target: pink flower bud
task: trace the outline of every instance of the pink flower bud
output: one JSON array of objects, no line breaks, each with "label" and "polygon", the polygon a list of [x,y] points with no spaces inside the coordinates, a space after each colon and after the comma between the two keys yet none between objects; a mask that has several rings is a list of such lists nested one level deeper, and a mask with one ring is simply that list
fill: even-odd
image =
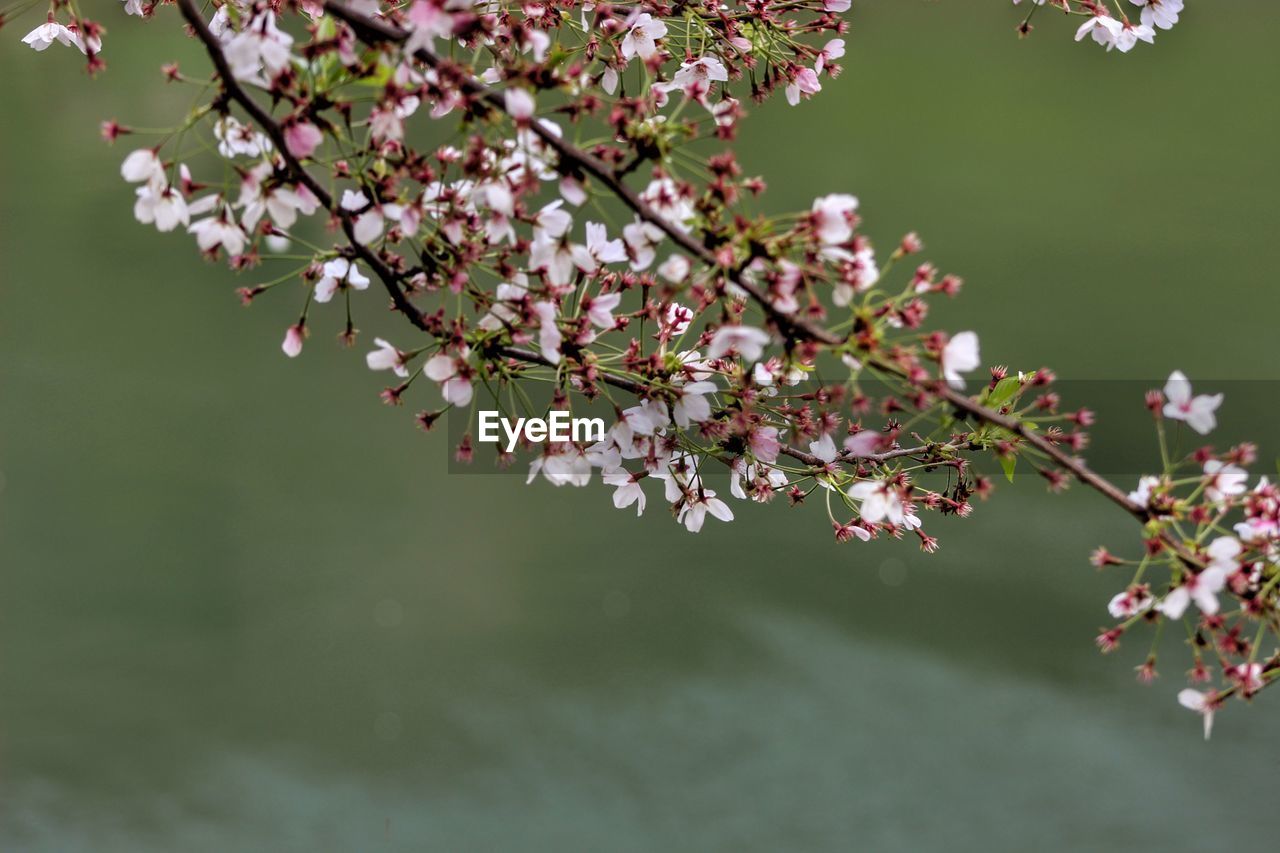
[{"label": "pink flower bud", "polygon": [[517,122],[526,122],[533,116],[536,106],[533,97],[524,89],[515,88],[506,90],[505,97],[505,109]]},{"label": "pink flower bud", "polygon": [[298,159],[308,158],[313,153],[323,140],[323,134],[316,126],[308,122],[294,122],[284,127],[284,133],[287,150]]},{"label": "pink flower bud", "polygon": [[305,334],[305,327],[300,323],[290,326],[287,330],[282,345],[282,351],[290,358],[296,358],[302,351]]}]

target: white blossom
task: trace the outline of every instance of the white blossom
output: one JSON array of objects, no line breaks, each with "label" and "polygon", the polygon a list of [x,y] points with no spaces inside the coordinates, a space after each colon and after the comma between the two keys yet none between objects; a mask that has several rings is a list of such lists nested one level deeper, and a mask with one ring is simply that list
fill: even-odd
[{"label": "white blossom", "polygon": [[1197,574],[1189,574],[1181,584],[1172,590],[1156,605],[1155,609],[1172,619],[1180,619],[1190,603],[1194,602],[1200,611],[1207,615],[1217,614],[1219,607],[1217,595],[1225,585],[1227,577],[1239,568],[1234,558],[1242,551],[1239,541],[1233,537],[1219,537],[1207,549],[1210,559],[1209,565]]},{"label": "white blossom", "polygon": [[758,328],[747,326],[720,326],[713,335],[707,351],[707,359],[713,360],[724,356],[731,351],[735,352],[746,362],[751,363],[759,360],[763,352],[763,348],[769,343],[770,337],[766,332]]},{"label": "white blossom", "polygon": [[1205,494],[1209,501],[1220,504],[1229,498],[1243,494],[1247,487],[1248,472],[1237,466],[1216,460],[1208,460],[1203,467],[1205,475],[1210,478],[1205,490]]},{"label": "white blossom", "polygon": [[1096,43],[1111,48],[1115,46],[1115,42],[1123,29],[1123,25],[1117,20],[1106,15],[1095,15],[1084,22],[1078,29],[1075,36],[1075,41],[1080,41],[1090,35]]},{"label": "white blossom", "polygon": [[587,241],[585,246],[577,245],[572,246],[571,252],[575,265],[584,272],[594,272],[606,264],[624,262],[629,259],[622,239],[608,240],[605,225],[588,221],[585,228]]},{"label": "white blossom", "polygon": [[80,46],[78,36],[65,26],[59,23],[50,21],[31,30],[21,41],[37,51],[43,51],[56,42],[68,46]]},{"label": "white blossom", "polygon": [[1172,28],[1177,23],[1184,4],[1184,0],[1129,0],[1135,5],[1142,7],[1140,14],[1141,23],[1148,27],[1155,27],[1167,30]]},{"label": "white blossom", "polygon": [[724,522],[732,521],[734,517],[732,510],[722,501],[717,498],[714,491],[707,489],[701,489],[684,503],[677,516],[677,521],[683,524],[689,532],[696,533],[700,531],[708,514]]},{"label": "white blossom", "polygon": [[963,388],[965,383],[961,374],[978,368],[980,364],[979,343],[978,336],[973,331],[964,331],[953,336],[944,348],[941,357],[941,366],[944,379],[954,388]]},{"label": "white blossom", "polygon": [[637,56],[644,60],[651,59],[658,51],[656,40],[664,37],[667,33],[667,26],[663,21],[655,19],[648,13],[641,13],[632,20],[629,28],[620,45],[621,55],[628,61]]},{"label": "white blossom", "polygon": [[558,310],[554,302],[548,301],[539,301],[532,306],[539,319],[539,345],[542,356],[549,362],[553,364],[559,364],[561,357],[560,347],[564,337],[557,324]]},{"label": "white blossom", "polygon": [[886,521],[897,526],[903,524],[906,512],[900,496],[883,481],[864,480],[855,483],[846,491],[850,497],[860,502],[860,514],[863,521],[872,524]]},{"label": "white blossom", "polygon": [[829,464],[835,461],[838,454],[838,449],[830,433],[823,433],[818,440],[810,443],[809,448],[811,453],[823,462]]},{"label": "white blossom", "polygon": [[1128,499],[1134,503],[1142,507],[1148,507],[1153,489],[1160,483],[1160,478],[1155,476],[1143,476],[1140,477],[1137,489],[1128,494]]},{"label": "white blossom", "polygon": [[134,208],[135,219],[144,224],[155,224],[158,231],[165,232],[173,231],[180,223],[185,226],[189,224],[190,213],[186,202],[181,193],[168,185],[151,182],[135,189],[136,197]]},{"label": "white blossom", "polygon": [[1210,738],[1216,706],[1214,699],[1215,694],[1211,692],[1201,692],[1187,687],[1178,693],[1178,702],[1184,707],[1201,714],[1203,718],[1204,735],[1205,741]]},{"label": "white blossom", "polygon": [[622,468],[618,468],[602,474],[602,481],[607,485],[614,486],[615,490],[612,497],[615,508],[622,509],[635,504],[637,517],[642,514],[646,505],[646,497],[639,483],[631,473]]},{"label": "white blossom", "polygon": [[243,124],[230,115],[223,115],[213,125],[213,133],[218,142],[218,151],[224,157],[230,159],[239,155],[258,157],[270,152],[273,146],[269,138],[251,126]]},{"label": "white blossom", "polygon": [[728,71],[721,61],[713,56],[704,56],[699,58],[681,63],[681,67],[674,75],[672,81],[674,85],[687,91],[706,91],[712,82],[728,82]]},{"label": "white blossom", "polygon": [[1164,406],[1163,413],[1167,418],[1186,422],[1193,430],[1202,435],[1209,434],[1216,426],[1215,412],[1223,400],[1223,394],[1193,396],[1190,382],[1181,371],[1173,371],[1163,389],[1167,401]]},{"label": "white blossom", "polygon": [[612,314],[613,310],[617,308],[623,296],[619,293],[603,293],[591,298],[587,314],[588,318],[593,325],[601,329],[608,330],[615,326],[616,321]]},{"label": "white blossom", "polygon": [[504,94],[504,104],[506,112],[517,122],[523,122],[529,120],[533,115],[536,109],[536,104],[534,98],[527,90],[520,88],[509,88]]},{"label": "white blossom", "polygon": [[149,182],[163,182],[165,178],[164,166],[153,149],[137,149],[129,154],[121,164],[121,176],[130,183]]},{"label": "white blossom", "polygon": [[379,348],[366,354],[366,361],[368,368],[375,371],[392,370],[395,375],[402,378],[407,378],[409,373],[405,360],[405,355],[384,339],[376,338],[375,345]]},{"label": "white blossom", "polygon": [[315,301],[319,303],[328,303],[340,288],[348,287],[362,291],[368,288],[370,281],[359,269],[355,262],[343,257],[339,257],[325,263],[322,269],[323,275],[316,283],[314,294]]},{"label": "white blossom", "polygon": [[1141,589],[1128,589],[1113,597],[1108,604],[1108,611],[1113,618],[1122,619],[1131,617],[1147,610],[1154,602],[1154,598]]},{"label": "white blossom", "polygon": [[687,384],[678,389],[679,396],[671,411],[672,416],[678,426],[687,427],[694,423],[701,423],[709,420],[712,414],[711,404],[705,395],[713,394],[718,390],[716,385],[709,381],[699,381]]},{"label": "white blossom", "polygon": [[1144,24],[1137,25],[1125,24],[1115,38],[1114,43],[1115,48],[1123,53],[1129,52],[1140,41],[1154,44],[1155,32],[1153,28]]},{"label": "white blossom", "polygon": [[253,17],[242,30],[228,40],[223,51],[235,79],[257,81],[261,72],[266,71],[268,77],[273,77],[288,65],[293,37],[278,28],[275,14],[269,11],[262,11]]},{"label": "white blossom", "polygon": [[423,374],[438,384],[444,402],[461,407],[469,404],[473,397],[473,387],[470,379],[459,373],[459,361],[443,353],[437,353],[423,364]]},{"label": "white blossom", "polygon": [[220,247],[233,257],[244,253],[247,241],[245,233],[235,222],[229,210],[224,206],[221,213],[198,221],[189,226],[188,231],[196,236],[197,243],[201,250],[211,252]]},{"label": "white blossom", "polygon": [[832,194],[817,198],[813,204],[811,214],[816,234],[823,245],[833,245],[847,242],[853,236],[853,228],[851,218],[858,208],[860,202],[856,196],[845,194]]}]

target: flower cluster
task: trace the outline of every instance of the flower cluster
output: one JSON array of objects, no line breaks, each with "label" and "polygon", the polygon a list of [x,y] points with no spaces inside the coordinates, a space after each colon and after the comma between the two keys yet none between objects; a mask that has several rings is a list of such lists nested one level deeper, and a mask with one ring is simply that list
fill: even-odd
[{"label": "flower cluster", "polygon": [[[76,48],[85,56],[89,73],[96,73],[106,67],[100,55],[103,48],[102,38],[104,31],[102,24],[82,16],[74,0],[50,0],[46,21],[29,32],[22,38],[22,42],[36,51],[44,51],[55,44]],[[123,12],[127,15],[139,17],[149,17],[160,0],[123,0]],[[7,22],[9,15],[0,14],[0,26]]]},{"label": "flower cluster", "polygon": [[1150,653],[1137,671],[1144,681],[1155,679],[1159,636],[1166,622],[1182,623],[1193,657],[1188,676],[1193,684],[1217,684],[1204,690],[1187,688],[1178,695],[1182,704],[1202,714],[1207,738],[1215,712],[1232,695],[1246,700],[1280,676],[1280,653],[1264,651],[1264,644],[1276,631],[1280,550],[1280,489],[1263,475],[1251,487],[1248,466],[1255,461],[1256,447],[1246,443],[1218,452],[1211,446],[1201,446],[1186,454],[1176,454],[1178,431],[1189,430],[1196,440],[1213,432],[1223,395],[1194,395],[1190,381],[1180,372],[1173,372],[1163,390],[1149,392],[1146,403],[1155,418],[1163,468],[1159,475],[1143,476],[1127,498],[1144,520],[1144,548],[1139,558],[1126,561],[1101,548],[1093,556],[1097,567],[1130,566],[1134,570],[1128,585],[1109,602],[1108,610],[1117,623],[1099,634],[1097,643],[1105,652],[1114,649],[1123,635],[1141,622],[1156,625]]},{"label": "flower cluster", "polygon": [[[1184,6],[1184,0],[1115,0],[1109,4],[1106,0],[1025,0],[1030,9],[1019,25],[1019,32],[1024,35],[1029,34],[1032,28],[1031,21],[1040,7],[1048,5],[1070,15],[1085,18],[1076,28],[1075,41],[1091,40],[1107,49],[1128,53],[1140,42],[1153,44],[1158,30],[1169,30],[1178,22]],[[1015,5],[1021,5],[1024,0],[1012,0]],[[1129,17],[1130,11],[1136,15],[1136,21]]]},{"label": "flower cluster", "polygon": [[[163,233],[185,228],[204,256],[246,274],[268,264],[277,271],[238,292],[246,305],[270,292],[294,303],[280,349],[298,359],[311,329],[328,324],[348,346],[357,342],[356,313],[388,304],[406,325],[365,349],[368,368],[395,378],[381,393],[387,404],[418,403],[417,422],[428,429],[446,413],[463,425],[455,456],[471,461],[476,413],[482,401],[518,422],[595,405],[611,412],[611,424],[599,441],[522,442],[530,476],[560,487],[602,482],[616,507],[643,513],[657,497],[689,532],[735,517],[735,502],[822,503],[837,541],[908,537],[929,553],[940,545],[925,528],[930,513],[966,517],[993,488],[984,459],[1011,479],[1019,466],[1059,489],[1081,481],[1144,522],[1146,548],[1131,585],[1110,604],[1120,623],[1099,641],[1110,648],[1133,623],[1201,616],[1192,640],[1198,678],[1208,649],[1216,651],[1227,687],[1182,699],[1208,714],[1233,692],[1247,698],[1274,679],[1275,660],[1258,658],[1263,628],[1275,626],[1277,496],[1266,482],[1246,490],[1247,447],[1173,461],[1129,496],[1083,463],[1092,412],[1063,407],[1049,370],[982,369],[978,335],[929,329],[933,301],[958,294],[962,281],[919,259],[923,241],[912,232],[880,250],[863,230],[858,198],[840,191],[819,196],[803,211],[777,216],[763,207],[764,179],[744,174],[730,146],[748,104],[778,95],[797,106],[839,75],[849,0],[582,3],[420,0],[394,7],[371,0],[317,3],[228,0],[203,11],[191,0],[177,0],[179,13],[209,55],[216,85],[166,65],[168,80],[213,92],[179,125],[126,155],[120,172],[136,186],[135,218]],[[1177,20],[1177,0],[1139,1],[1141,24],[1112,18],[1099,2],[1050,2],[1087,18],[1079,34],[1124,51]],[[1196,396],[1177,373],[1152,410],[1203,434],[1213,428],[1220,398]],[[68,4],[74,23],[31,34],[30,44],[75,43],[94,59],[101,41]],[[1168,589],[1153,589],[1146,575],[1160,565],[1171,571]],[[135,131],[111,121],[102,130],[110,142]],[[130,0],[125,11],[151,17],[153,6]],[[1240,636],[1249,620],[1260,625],[1254,640]],[[1244,515],[1230,531],[1222,527],[1230,512]],[[1100,551],[1103,566],[1127,562]]]}]

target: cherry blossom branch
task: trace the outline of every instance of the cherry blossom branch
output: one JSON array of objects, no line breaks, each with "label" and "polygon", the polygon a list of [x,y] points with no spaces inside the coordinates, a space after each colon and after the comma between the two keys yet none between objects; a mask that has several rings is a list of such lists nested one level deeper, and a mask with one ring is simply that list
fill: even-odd
[{"label": "cherry blossom branch", "polygon": [[1092,488],[1143,523],[1150,519],[1150,511],[1130,500],[1126,492],[1090,468],[1080,459],[1065,452],[1038,432],[1027,426],[1022,420],[1004,415],[995,410],[978,403],[971,397],[940,383],[936,393],[954,407],[984,422],[1004,429],[1016,435],[1050,458],[1054,464],[1068,472],[1082,483]]},{"label": "cherry blossom branch", "polygon": [[280,154],[290,176],[308,189],[331,215],[337,217],[351,247],[375,272],[385,287],[396,311],[404,315],[418,330],[428,330],[420,311],[407,298],[398,284],[398,278],[374,251],[355,239],[354,220],[350,213],[341,207],[323,185],[315,179],[292,152],[281,126],[240,84],[231,69],[216,36],[209,29],[194,0],[176,0],[181,14],[204,47],[215,69],[216,77],[228,98],[240,105],[271,140]]},{"label": "cherry blossom branch", "polygon": [[[1126,492],[1092,469],[1079,458],[1069,454],[1019,419],[1010,417],[980,404],[968,396],[944,385],[936,392],[951,405],[983,421],[1013,433],[1050,458],[1055,465],[1071,474],[1080,482],[1096,491],[1144,524],[1153,519],[1153,513],[1149,508],[1133,501]],[[1160,530],[1156,538],[1176,555],[1185,565],[1194,570],[1203,570],[1206,566],[1205,561],[1189,550],[1168,532]]]},{"label": "cherry blossom branch", "polygon": [[[1143,524],[1143,554],[1130,561],[1098,549],[1094,565],[1131,567],[1132,579],[1107,607],[1118,622],[1097,637],[1105,652],[1138,623],[1185,624],[1194,661],[1192,682],[1212,681],[1203,659],[1221,667],[1222,688],[1178,695],[1209,722],[1226,697],[1248,698],[1280,679],[1280,654],[1263,655],[1261,642],[1280,631],[1280,489],[1264,479],[1247,490],[1252,444],[1176,457],[1165,442],[1165,423],[1178,420],[1203,435],[1212,430],[1221,395],[1195,395],[1180,372],[1145,401],[1155,420],[1163,465],[1128,494],[1079,458],[1093,413],[1062,410],[1048,371],[1011,376],[1001,367],[975,396],[963,392],[963,376],[982,367],[976,332],[922,332],[932,294],[955,296],[961,282],[922,262],[900,292],[887,282],[889,267],[923,247],[914,233],[904,237],[882,268],[860,223],[856,196],[830,193],[796,216],[754,216],[738,202],[763,190],[763,180],[743,177],[731,148],[693,165],[678,147],[710,135],[730,141],[743,114],[734,82],[749,78],[753,98],[783,92],[795,106],[838,76],[844,49],[844,32],[844,0],[764,0],[732,8],[703,3],[562,4],[555,8],[418,0],[384,11],[378,0],[298,6],[263,0],[215,0],[212,10],[175,0],[213,63],[218,93],[155,147],[131,151],[120,171],[136,187],[135,217],[164,233],[185,225],[206,257],[242,270],[271,259],[305,265],[240,293],[246,302],[288,280],[306,289],[301,321],[287,330],[282,350],[297,358],[313,303],[347,302],[346,343],[353,342],[352,296],[372,284],[356,263],[371,269],[396,310],[431,339],[404,350],[378,338],[367,365],[402,378],[382,399],[397,404],[420,375],[444,404],[418,416],[424,427],[452,408],[469,416],[457,457],[470,459],[474,388],[482,383],[497,407],[537,412],[525,388],[550,383],[556,414],[604,390],[617,417],[602,437],[540,438],[516,425],[504,453],[541,443],[529,467],[554,485],[587,485],[597,470],[616,507],[644,510],[647,490],[658,484],[678,523],[697,533],[706,518],[734,519],[702,463],[726,464],[733,498],[764,503],[784,492],[792,505],[818,494],[839,541],[915,534],[926,552],[939,546],[922,528],[924,510],[965,517],[993,483],[969,464],[981,452],[998,459],[1009,477],[1022,456],[1057,489],[1074,477]],[[1181,0],[1142,2],[1140,26],[1090,0],[1053,2],[1086,18],[1077,35],[1122,52],[1177,22]],[[98,70],[99,27],[79,18],[64,26],[51,17],[23,40],[38,51],[56,42],[78,47]],[[462,138],[427,150],[408,141],[405,122],[424,105],[434,122],[460,107]],[[183,147],[186,131],[209,121],[226,178],[207,184],[193,179],[186,160],[213,149]],[[551,115],[604,119],[617,143],[591,147],[563,139]],[[346,243],[316,247],[293,224],[322,209]],[[862,391],[862,376],[889,380],[880,429],[862,424],[875,405]],[[819,380],[819,359],[830,355],[850,368],[844,382]],[[630,212],[622,225],[583,190],[589,184]],[[743,323],[744,302],[763,313],[769,331]],[[627,184],[648,162],[654,171],[643,193]],[[613,401],[605,385],[635,396],[636,406]],[[1155,677],[1155,645],[1138,675]],[[109,122],[104,137],[136,132]],[[150,15],[152,7],[126,3],[125,12]],[[827,327],[828,304],[846,313]],[[304,27],[311,39],[295,51],[295,37]],[[305,254],[286,254],[289,240],[302,244]],[[472,59],[446,58],[460,45]],[[677,249],[657,264],[663,244]]]},{"label": "cherry blossom branch", "polygon": [[[572,144],[541,123],[532,121],[528,128],[560,157],[559,169],[564,174],[580,172],[595,178],[638,216],[658,228],[678,246],[715,270],[724,266],[707,245],[700,243],[652,208],[622,178],[626,170],[615,170],[598,158]],[[724,276],[750,296],[781,331],[793,338],[835,346],[843,344],[845,339],[821,327],[781,311],[768,300],[758,286],[731,269],[723,269]],[[443,60],[426,47],[418,47],[413,53],[415,58],[434,69],[448,73],[461,90],[500,114],[511,116],[502,93]],[[371,45],[402,44],[408,40],[409,32],[352,11],[346,4],[335,0],[325,0],[326,11],[347,23],[361,40]]]},{"label": "cherry blossom branch", "polygon": [[[580,171],[593,177],[644,220],[661,229],[673,242],[714,269],[723,266],[713,251],[653,209],[622,179],[623,170],[616,170],[535,121],[529,128],[560,156],[562,173]],[[1095,490],[1144,524],[1151,517],[1147,509],[1131,501],[1123,490],[1018,420],[982,405],[966,395],[940,383],[935,393],[954,407],[979,420],[1014,433],[1082,483]],[[794,339],[805,340],[834,347],[846,344],[846,339],[823,328],[778,310],[757,286],[734,269],[722,269],[724,277],[748,294],[783,333]],[[409,32],[354,12],[344,2],[325,0],[325,10],[350,25],[358,38],[370,45],[402,44],[408,40]],[[418,47],[413,55],[426,65],[455,77],[461,90],[487,105],[491,109],[511,118],[503,94],[457,68],[453,68],[428,48]],[[1165,534],[1160,537],[1190,566],[1203,567],[1204,563]],[[792,450],[790,455],[809,464],[822,464],[815,456]],[[905,379],[907,373],[883,362],[882,367]]]},{"label": "cherry blossom branch", "polygon": [[[329,213],[339,219],[351,249],[370,266],[390,296],[395,309],[422,331],[428,329],[421,312],[409,301],[399,283],[401,279],[376,253],[355,239],[353,219],[291,152],[282,126],[235,80],[218,40],[208,28],[193,0],[176,0],[181,13],[205,48],[227,97],[242,107],[280,151],[288,176],[309,189]],[[715,255],[653,210],[605,164],[535,123],[539,136],[554,147],[563,159],[598,179],[642,217],[657,226],[689,252],[701,255],[708,264],[716,265]],[[362,38],[378,41],[403,42],[407,34],[361,16],[331,1],[325,5],[335,16],[347,21]],[[942,445],[929,444],[874,453],[839,453],[835,461],[845,463],[882,464],[896,459],[928,456],[935,459]],[[467,75],[463,75],[462,88],[506,115],[506,107],[500,95]],[[798,337],[832,343],[840,339],[813,325],[800,323],[774,310],[775,320],[787,321]],[[551,367],[556,365],[537,352],[513,346],[496,346],[493,353],[530,364]],[[650,389],[643,383],[605,373],[601,381],[644,398]],[[779,451],[820,471],[828,464],[817,456],[783,443]],[[764,308],[773,308],[754,285],[736,274],[730,278]],[[444,64],[428,50],[420,49],[414,53],[421,60],[439,69]]]}]

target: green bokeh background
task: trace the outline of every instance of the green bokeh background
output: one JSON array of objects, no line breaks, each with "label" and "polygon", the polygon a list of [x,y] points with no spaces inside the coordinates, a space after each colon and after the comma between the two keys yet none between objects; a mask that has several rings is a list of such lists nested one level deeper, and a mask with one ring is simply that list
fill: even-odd
[{"label": "green bokeh background", "polygon": [[[1154,687],[1133,683],[1143,639],[1104,659],[1091,646],[1119,576],[1098,576],[1085,560],[1095,544],[1132,545],[1134,527],[1090,494],[1046,495],[1033,482],[1002,490],[968,522],[936,525],[945,547],[932,558],[893,543],[835,546],[819,509],[742,508],[743,522],[689,535],[653,510],[641,521],[611,507],[600,489],[558,490],[509,478],[447,476],[445,436],[416,432],[407,411],[382,407],[361,358],[314,334],[302,359],[284,360],[277,345],[296,307],[280,300],[240,309],[227,270],[199,262],[191,240],[138,226],[116,167],[129,146],[97,143],[98,120],[161,125],[185,109],[190,93],[160,82],[162,60],[204,71],[196,46],[177,35],[173,9],[144,26],[106,4],[108,74],[91,82],[65,48],[38,55],[17,44],[27,19],[2,31],[0,106],[0,732],[0,849],[24,851],[741,850],[1257,850],[1274,844],[1272,793],[1280,764],[1275,696],[1223,714],[1211,743],[1174,700],[1184,658],[1170,653]],[[1277,85],[1280,18],[1264,0],[1193,4],[1176,30],[1124,57],[1070,42],[1070,25],[1044,13],[1034,39],[1018,42],[1007,2],[858,0],[843,76],[810,104],[761,107],[743,128],[743,161],[769,178],[772,209],[803,207],[818,193],[852,189],[882,245],[918,228],[934,261],[967,277],[965,297],[934,314],[947,328],[979,328],[988,361],[1052,366],[1071,378],[1157,378],[1178,366],[1197,378],[1276,378]]]}]

